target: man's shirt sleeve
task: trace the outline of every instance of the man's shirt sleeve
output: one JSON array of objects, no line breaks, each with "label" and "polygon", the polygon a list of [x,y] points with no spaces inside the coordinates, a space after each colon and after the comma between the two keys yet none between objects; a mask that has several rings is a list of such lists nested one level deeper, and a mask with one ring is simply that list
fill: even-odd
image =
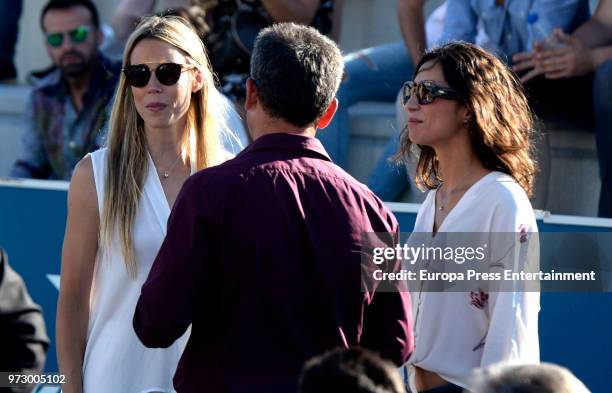
[{"label": "man's shirt sleeve", "polygon": [[208,261],[208,255],[210,248],[206,218],[200,209],[207,204],[202,199],[204,194],[199,192],[192,179],[188,179],[178,196],[168,222],[167,234],[142,290],[137,304],[133,321],[133,326],[137,335],[143,344],[148,347],[168,347],[183,334],[192,322],[198,302],[203,276],[204,266]]},{"label": "man's shirt sleeve", "polygon": [[[363,332],[360,344],[365,348],[376,351],[383,357],[394,362],[399,368],[406,362],[413,350],[414,344],[410,294],[407,289],[404,282],[393,282],[382,291],[380,286],[377,291],[371,291],[369,304],[366,304],[364,311]],[[389,247],[395,247],[399,242],[399,226],[392,213],[387,211],[387,236],[391,236]],[[398,259],[389,267],[391,271],[398,272],[401,268],[401,261]]]}]

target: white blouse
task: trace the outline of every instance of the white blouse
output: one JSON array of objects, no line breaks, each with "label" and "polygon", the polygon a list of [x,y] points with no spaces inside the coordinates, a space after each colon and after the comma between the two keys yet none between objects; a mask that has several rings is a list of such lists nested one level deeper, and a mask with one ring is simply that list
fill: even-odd
[{"label": "white blouse", "polygon": [[[407,363],[411,389],[416,392],[414,366],[436,373],[448,381],[465,388],[474,369],[500,362],[516,362],[539,363],[538,323],[539,301],[539,292],[512,291],[487,293],[488,299],[474,298],[475,293],[465,292],[422,292],[417,288],[410,288],[412,297],[413,322],[415,342],[415,349]],[[493,233],[511,232],[522,233],[537,232],[535,216],[525,191],[511,177],[500,172],[491,172],[475,183],[463,196],[441,224],[438,232],[478,233],[474,236],[488,236]],[[436,190],[431,190],[428,194],[418,213],[412,237],[428,232],[431,240],[437,238],[431,236],[434,223]],[[516,267],[517,262],[524,264],[524,252],[516,252],[501,253],[499,259],[505,266]],[[509,247],[496,247],[507,251]]]},{"label": "white blouse", "polygon": [[[167,393],[174,392],[172,379],[189,336],[189,331],[167,348],[146,348],[137,337],[132,326],[134,311],[143,284],[146,279],[166,233],[166,225],[171,210],[153,162],[149,156],[148,167],[133,229],[134,246],[137,264],[137,274],[134,280],[127,274],[117,232],[115,231],[112,244],[97,256],[91,291],[88,333],[83,365],[83,393],[125,392],[136,393],[162,392]],[[99,212],[103,210],[107,155],[109,151],[105,148],[89,154],[92,160]]]}]

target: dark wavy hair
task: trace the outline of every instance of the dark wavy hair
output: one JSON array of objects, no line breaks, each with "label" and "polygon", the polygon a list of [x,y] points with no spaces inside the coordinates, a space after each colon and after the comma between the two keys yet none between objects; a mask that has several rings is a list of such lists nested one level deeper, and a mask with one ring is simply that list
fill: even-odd
[{"label": "dark wavy hair", "polygon": [[[427,52],[415,68],[414,77],[418,74],[421,68],[426,62],[433,61],[441,66],[445,78],[451,87],[458,93],[461,100],[472,113],[469,125],[469,134],[472,145],[483,166],[489,170],[503,172],[513,177],[529,196],[533,195],[535,176],[537,170],[533,140],[535,133],[534,126],[535,120],[518,77],[496,56],[472,44],[464,42],[452,42]],[[437,155],[432,147],[417,145],[419,149],[416,177],[417,185],[429,189],[437,188],[441,182],[439,172]],[[409,158],[413,145],[406,128],[402,131],[400,150],[394,158],[404,160]]]}]

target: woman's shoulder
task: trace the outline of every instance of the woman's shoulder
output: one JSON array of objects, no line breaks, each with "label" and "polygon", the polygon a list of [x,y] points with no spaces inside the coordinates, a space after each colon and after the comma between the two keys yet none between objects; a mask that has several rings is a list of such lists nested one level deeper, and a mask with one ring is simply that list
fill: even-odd
[{"label": "woman's shoulder", "polygon": [[507,174],[496,171],[489,173],[490,179],[485,185],[486,193],[489,197],[493,197],[497,200],[505,204],[518,207],[528,204],[531,209],[531,207],[528,196],[525,191],[514,178]]},{"label": "woman's shoulder", "polygon": [[90,157],[92,166],[93,173],[97,180],[104,179],[107,165],[108,149],[106,146],[97,150],[86,155],[86,157]]},{"label": "woman's shoulder", "polygon": [[93,165],[94,158],[93,160],[92,152],[86,155],[78,162],[73,171],[70,183],[71,183],[71,188],[74,184],[78,190],[81,186],[90,182],[93,178]]},{"label": "woman's shoulder", "polygon": [[535,226],[535,215],[530,201],[524,189],[517,183],[515,179],[505,173],[497,172],[493,172],[490,179],[485,186],[486,190],[483,190],[482,196],[491,204],[494,213],[493,222],[494,226],[499,226],[501,227],[493,230],[501,231],[516,231],[519,226],[530,228]]},{"label": "woman's shoulder", "polygon": [[76,203],[80,206],[95,207],[97,211],[97,195],[95,183],[94,170],[92,156],[89,154],[79,161],[79,162],[74,169],[70,183],[68,194],[69,206],[73,204],[74,201],[81,201]]},{"label": "woman's shoulder", "polygon": [[435,206],[435,197],[436,189],[431,189],[426,192],[426,195],[424,199],[419,208],[418,214],[422,214],[429,209]]},{"label": "woman's shoulder", "polygon": [[101,202],[103,198],[104,188],[104,184],[106,176],[107,160],[108,148],[102,148],[87,154],[77,165],[74,172],[71,183],[71,188],[77,189],[83,187],[85,187],[89,196],[95,195],[96,197],[94,201],[98,200],[97,207],[101,210]]},{"label": "woman's shoulder", "polygon": [[104,160],[106,157],[108,152],[108,148],[107,147],[103,147],[95,151],[89,153],[84,157],[91,157],[92,160],[99,161]]}]

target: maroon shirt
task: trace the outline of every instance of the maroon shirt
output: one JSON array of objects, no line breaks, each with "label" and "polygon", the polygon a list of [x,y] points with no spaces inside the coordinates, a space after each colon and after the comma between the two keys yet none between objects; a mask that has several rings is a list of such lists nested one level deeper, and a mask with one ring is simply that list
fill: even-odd
[{"label": "maroon shirt", "polygon": [[174,377],[174,385],[178,392],[267,392],[295,392],[300,371],[306,360],[334,347],[359,345],[377,352],[399,365],[406,361],[413,347],[409,292],[377,293],[362,291],[361,272],[362,236],[364,232],[398,232],[398,225],[393,215],[373,193],[333,163],[317,139],[291,134],[272,134],[260,137],[235,158],[221,165],[201,171],[188,179],[180,192],[169,220],[167,235],[142,290],[133,321],[135,332],[146,347],[168,347],[192,324],[191,336]]}]

